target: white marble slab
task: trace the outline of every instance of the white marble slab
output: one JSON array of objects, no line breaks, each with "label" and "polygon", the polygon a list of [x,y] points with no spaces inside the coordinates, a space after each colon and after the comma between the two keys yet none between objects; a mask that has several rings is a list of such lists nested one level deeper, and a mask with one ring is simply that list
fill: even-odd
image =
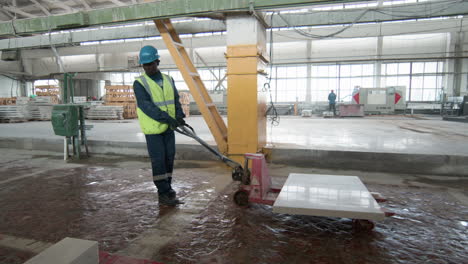
[{"label": "white marble slab", "polygon": [[380,207],[368,190],[357,176],[324,175],[318,174],[297,174],[290,174],[273,206],[273,212],[280,213],[306,215],[360,219],[375,220],[383,220],[385,216]]},{"label": "white marble slab", "polygon": [[24,264],[98,264],[99,260],[98,241],[93,241],[78,239],[66,237],[57,243],[53,245],[37,255],[30,259]]}]

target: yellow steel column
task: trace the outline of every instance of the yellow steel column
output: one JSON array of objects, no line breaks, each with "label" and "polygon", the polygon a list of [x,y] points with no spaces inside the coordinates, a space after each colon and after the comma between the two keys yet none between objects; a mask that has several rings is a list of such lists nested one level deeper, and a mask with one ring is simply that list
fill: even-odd
[{"label": "yellow steel column", "polygon": [[266,143],[266,96],[263,90],[263,78],[258,73],[263,73],[267,61],[262,54],[266,51],[265,37],[265,28],[254,18],[250,16],[235,17],[233,21],[227,23],[228,28],[227,67],[228,86],[227,99],[228,121],[228,153],[229,157],[239,162],[243,161],[243,155],[246,153],[255,153],[261,151]]}]

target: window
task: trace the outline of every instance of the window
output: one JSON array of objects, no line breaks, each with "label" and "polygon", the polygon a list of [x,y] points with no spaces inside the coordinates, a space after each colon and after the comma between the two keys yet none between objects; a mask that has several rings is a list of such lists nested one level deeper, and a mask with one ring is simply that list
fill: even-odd
[{"label": "window", "polygon": [[287,103],[288,102],[303,102],[306,100],[307,82],[307,65],[298,65],[296,66],[279,66],[273,67],[272,71],[272,80],[270,85],[270,89],[272,93],[272,97],[275,102]]},{"label": "window", "polygon": [[[278,65],[265,68],[269,74],[271,98],[275,103],[293,103],[306,101],[308,83],[310,80],[310,98],[312,102],[326,102],[331,89],[335,91],[339,102],[351,102],[353,92],[357,86],[367,88],[374,88],[375,78],[380,78],[381,87],[398,86],[406,86],[406,101],[439,101],[441,96],[444,73],[444,61],[407,61],[405,62],[382,62],[380,74],[375,72],[375,63],[327,64]],[[220,83],[226,73],[226,67],[214,67],[210,68],[199,68],[198,72],[208,91],[221,90],[227,88],[227,77]],[[141,73],[111,73],[111,84],[116,85],[132,85],[134,81]],[[163,70],[163,73],[170,75],[174,80],[176,86],[179,91],[188,91],[189,89],[183,78],[182,74],[176,69]],[[263,90],[263,85],[269,79],[258,77],[259,90]]]},{"label": "window", "polygon": [[[227,85],[226,79],[218,86],[219,81],[223,78],[226,72],[226,68],[202,68],[196,69],[205,86],[208,91],[221,90],[228,86]],[[174,80],[175,85],[179,91],[189,91],[189,88],[179,70],[167,70],[163,73],[170,75]]]},{"label": "window", "polygon": [[351,100],[353,91],[357,86],[366,88],[373,87],[374,77],[374,64],[352,64],[348,65],[339,65],[340,73],[340,78],[339,87],[337,91],[337,96],[339,101],[347,102]]},{"label": "window", "polygon": [[382,65],[382,87],[395,86],[406,86],[406,101],[439,101],[442,91],[443,70],[444,66],[442,61],[419,61],[418,62],[388,63]]},{"label": "window", "polygon": [[[311,65],[311,100],[315,102],[322,101],[327,101],[328,95],[331,90],[337,90],[339,85],[339,65]],[[350,68],[346,68],[346,73],[350,73]]]},{"label": "window", "polygon": [[123,74],[121,73],[112,73],[110,76],[110,81],[112,85],[123,85]]},{"label": "window", "polygon": [[135,78],[139,77],[140,75],[140,73],[124,73],[123,76],[124,80],[124,84],[127,85],[133,85],[133,84],[135,80]]},{"label": "window", "polygon": [[344,64],[342,65],[312,65],[312,75],[311,100],[315,102],[322,101],[326,101],[331,90],[334,90],[337,95],[337,99],[344,102],[351,101],[353,91],[356,86],[365,87],[372,87],[374,80],[374,64]]}]

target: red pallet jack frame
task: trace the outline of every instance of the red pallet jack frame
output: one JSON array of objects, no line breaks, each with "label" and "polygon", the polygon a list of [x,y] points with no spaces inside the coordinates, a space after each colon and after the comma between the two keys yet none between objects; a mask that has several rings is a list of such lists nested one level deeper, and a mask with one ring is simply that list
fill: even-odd
[{"label": "red pallet jack frame", "polygon": [[[272,182],[268,172],[267,165],[263,154],[257,154],[247,153],[245,156],[244,170],[245,172],[241,180],[241,184],[238,191],[237,190],[233,197],[235,203],[240,206],[246,206],[250,203],[273,205],[281,189],[281,188],[272,186]],[[249,169],[249,163],[251,163],[251,169]]]}]

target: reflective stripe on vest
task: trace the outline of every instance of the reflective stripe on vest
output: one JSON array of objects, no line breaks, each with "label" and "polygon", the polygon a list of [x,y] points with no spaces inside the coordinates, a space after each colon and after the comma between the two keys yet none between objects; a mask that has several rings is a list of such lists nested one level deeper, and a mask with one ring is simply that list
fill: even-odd
[{"label": "reflective stripe on vest", "polygon": [[[146,78],[141,78],[141,80],[143,84],[143,86],[150,96],[152,97],[152,93],[150,87],[150,86]],[[166,106],[170,104],[174,104],[174,98],[171,100],[169,100],[161,102],[157,102],[153,101],[154,104],[159,107],[160,106]],[[163,78],[163,87],[164,85],[164,74],[162,74]],[[159,85],[158,86],[159,88]],[[171,86],[172,88],[172,85]]]},{"label": "reflective stripe on vest", "polygon": [[[158,84],[145,74],[136,79],[145,89],[148,93],[152,99],[154,104],[162,111],[167,112],[171,117],[175,119],[175,103],[174,88],[171,81],[169,76],[162,74],[163,80],[163,89]],[[169,125],[159,122],[153,119],[147,115],[139,108],[137,108],[137,114],[142,132],[147,135],[152,134],[160,134],[166,131]]]}]

